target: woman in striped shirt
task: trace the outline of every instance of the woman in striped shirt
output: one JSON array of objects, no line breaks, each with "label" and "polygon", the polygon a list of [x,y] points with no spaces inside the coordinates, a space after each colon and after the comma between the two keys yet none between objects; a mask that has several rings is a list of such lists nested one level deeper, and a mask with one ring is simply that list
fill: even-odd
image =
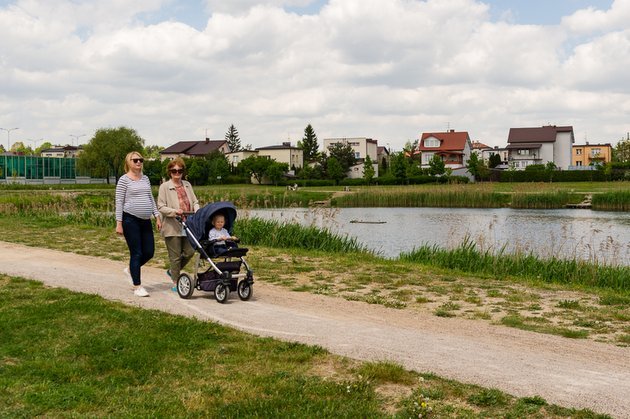
[{"label": "woman in striped shirt", "polygon": [[161,221],[151,189],[150,180],[142,172],[143,163],[144,159],[140,153],[134,151],[127,154],[124,165],[126,173],[120,177],[117,184],[115,197],[116,205],[116,233],[125,237],[130,253],[129,267],[125,269],[125,273],[130,276],[134,286],[134,295],[146,298],[149,294],[141,284],[141,267],[153,257],[155,246],[151,218],[152,214],[156,219],[157,230],[161,230]]}]

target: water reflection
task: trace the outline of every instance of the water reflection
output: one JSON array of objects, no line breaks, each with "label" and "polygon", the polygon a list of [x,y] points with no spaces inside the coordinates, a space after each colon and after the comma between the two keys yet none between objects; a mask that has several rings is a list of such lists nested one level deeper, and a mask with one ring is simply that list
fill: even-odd
[{"label": "water reflection", "polygon": [[396,257],[403,251],[407,251],[424,244],[437,245],[448,248],[456,247],[468,236],[483,250],[514,252],[532,252],[541,257],[574,258],[618,265],[630,265],[630,217],[625,213],[584,210],[529,210],[495,209],[417,208],[363,208],[317,209],[289,208],[272,210],[251,210],[248,215],[268,219],[295,222],[305,225],[312,225],[355,237],[358,241],[386,257]]}]

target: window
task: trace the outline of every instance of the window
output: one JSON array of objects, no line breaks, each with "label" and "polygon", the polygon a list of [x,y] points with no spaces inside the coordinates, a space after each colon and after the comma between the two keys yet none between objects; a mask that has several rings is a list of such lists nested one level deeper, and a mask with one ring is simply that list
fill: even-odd
[{"label": "window", "polygon": [[436,147],[436,148],[440,146],[440,141],[437,139],[433,137],[431,137],[424,140],[424,146],[427,147]]},{"label": "window", "polygon": [[578,149],[580,148],[576,149],[576,155],[582,155],[582,149]]},{"label": "window", "polygon": [[576,166],[582,166],[582,161],[576,161]]},{"label": "window", "polygon": [[528,155],[530,154],[530,150],[528,149],[519,149],[517,152],[518,155]]},{"label": "window", "polygon": [[358,159],[360,158],[360,152],[355,152],[355,158]]}]

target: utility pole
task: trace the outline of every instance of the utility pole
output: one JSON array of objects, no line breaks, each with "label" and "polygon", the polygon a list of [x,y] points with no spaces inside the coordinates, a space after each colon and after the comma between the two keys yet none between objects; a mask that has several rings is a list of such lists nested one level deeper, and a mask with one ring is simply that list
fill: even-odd
[{"label": "utility pole", "polygon": [[19,129],[18,127],[14,128],[1,128],[0,126],[0,130],[3,130],[7,132],[7,150],[5,151],[9,152],[10,148],[10,133],[11,131]]}]

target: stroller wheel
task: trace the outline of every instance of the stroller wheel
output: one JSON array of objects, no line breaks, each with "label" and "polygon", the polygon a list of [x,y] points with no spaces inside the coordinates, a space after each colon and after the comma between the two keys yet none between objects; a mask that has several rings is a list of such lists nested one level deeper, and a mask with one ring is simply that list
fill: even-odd
[{"label": "stroller wheel", "polygon": [[177,291],[180,297],[184,299],[189,299],[192,295],[194,291],[194,285],[192,280],[189,275],[184,273],[180,275],[177,281]]},{"label": "stroller wheel", "polygon": [[253,294],[253,287],[248,281],[244,280],[238,283],[237,289],[238,295],[241,300],[249,300]]},{"label": "stroller wheel", "polygon": [[229,289],[225,284],[219,283],[216,287],[214,291],[215,299],[220,303],[224,303],[227,301],[229,293]]}]

